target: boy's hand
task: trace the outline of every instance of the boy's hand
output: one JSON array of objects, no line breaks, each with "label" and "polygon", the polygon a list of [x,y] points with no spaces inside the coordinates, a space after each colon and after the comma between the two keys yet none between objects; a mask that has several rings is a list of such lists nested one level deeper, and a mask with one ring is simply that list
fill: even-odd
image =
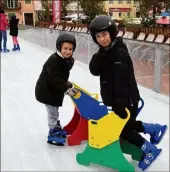
[{"label": "boy's hand", "polygon": [[73,87],[71,88],[69,88],[66,92],[66,94],[72,97],[74,97],[79,91],[79,90]]},{"label": "boy's hand", "polygon": [[121,118],[123,119],[127,118],[128,115],[126,111],[125,112],[125,108],[116,107],[113,111]]}]

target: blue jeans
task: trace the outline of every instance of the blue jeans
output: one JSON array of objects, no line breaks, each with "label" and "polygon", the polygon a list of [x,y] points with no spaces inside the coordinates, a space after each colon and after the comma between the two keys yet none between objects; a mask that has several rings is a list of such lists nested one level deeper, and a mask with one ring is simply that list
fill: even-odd
[{"label": "blue jeans", "polygon": [[2,49],[2,37],[4,42],[3,43],[3,49],[6,50],[7,38],[7,32],[5,31],[0,31],[0,49]]}]

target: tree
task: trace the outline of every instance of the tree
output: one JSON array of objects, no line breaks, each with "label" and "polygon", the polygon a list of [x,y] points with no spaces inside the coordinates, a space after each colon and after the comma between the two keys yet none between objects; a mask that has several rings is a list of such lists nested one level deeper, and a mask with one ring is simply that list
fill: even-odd
[{"label": "tree", "polygon": [[[135,0],[135,1],[139,6],[140,16],[141,14],[142,20],[142,24],[145,26],[155,26],[155,20],[156,22],[155,18],[156,14],[160,14],[161,13],[161,9],[164,8],[169,9],[170,7],[170,1],[168,0],[160,0],[162,1],[158,0]],[[148,15],[150,10],[153,10],[153,15],[151,16]]]},{"label": "tree", "polygon": [[42,6],[42,10],[39,10],[38,13],[38,17],[39,21],[51,21],[52,11],[52,0],[41,0]]},{"label": "tree", "polygon": [[106,13],[104,9],[104,1],[98,0],[79,0],[79,3],[81,7],[83,10],[84,15],[88,16],[87,17],[86,22],[88,24],[90,23],[92,19],[94,19],[96,15],[106,14]]},{"label": "tree", "polygon": [[67,16],[67,5],[74,1],[75,0],[61,0],[61,13],[62,17],[63,17]]}]

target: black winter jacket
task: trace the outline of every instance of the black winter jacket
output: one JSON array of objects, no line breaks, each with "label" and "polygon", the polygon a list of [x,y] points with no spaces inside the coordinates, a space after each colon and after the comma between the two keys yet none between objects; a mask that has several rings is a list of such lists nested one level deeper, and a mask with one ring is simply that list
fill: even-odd
[{"label": "black winter jacket", "polygon": [[74,63],[74,59],[72,57],[68,59],[67,60],[61,57],[56,53],[53,53],[45,63],[43,67],[42,71],[36,84],[35,92],[35,96],[38,101],[45,104],[53,106],[62,106],[64,95],[65,91],[69,88],[69,84],[67,84],[71,68],[72,68]]},{"label": "black winter jacket", "polygon": [[113,110],[116,109],[122,110],[126,107],[128,107],[132,104],[136,105],[140,99],[139,91],[137,87],[137,83],[136,83],[132,61],[128,52],[128,50],[126,46],[123,42],[121,37],[118,37],[115,44],[110,50],[106,52],[102,49],[100,48],[98,52],[94,54],[90,62],[89,67],[91,73],[96,76],[100,76],[100,88],[101,96],[105,105],[110,106],[112,106]]},{"label": "black winter jacket", "polygon": [[19,19],[11,19],[10,22],[10,35],[13,36],[18,36],[18,25]]}]

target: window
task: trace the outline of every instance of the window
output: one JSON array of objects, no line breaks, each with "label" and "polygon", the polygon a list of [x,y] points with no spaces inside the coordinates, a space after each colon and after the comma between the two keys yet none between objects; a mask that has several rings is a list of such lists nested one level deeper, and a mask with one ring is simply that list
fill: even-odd
[{"label": "window", "polygon": [[122,15],[121,11],[120,13],[119,11],[119,17],[123,16]]},{"label": "window", "polygon": [[109,4],[113,4],[113,0],[109,0]]},{"label": "window", "polygon": [[31,0],[25,0],[25,4],[31,4]]},{"label": "window", "polygon": [[127,4],[131,4],[131,0],[127,0]]},{"label": "window", "polygon": [[9,8],[14,8],[18,6],[18,0],[7,0],[6,2],[6,6]]}]

